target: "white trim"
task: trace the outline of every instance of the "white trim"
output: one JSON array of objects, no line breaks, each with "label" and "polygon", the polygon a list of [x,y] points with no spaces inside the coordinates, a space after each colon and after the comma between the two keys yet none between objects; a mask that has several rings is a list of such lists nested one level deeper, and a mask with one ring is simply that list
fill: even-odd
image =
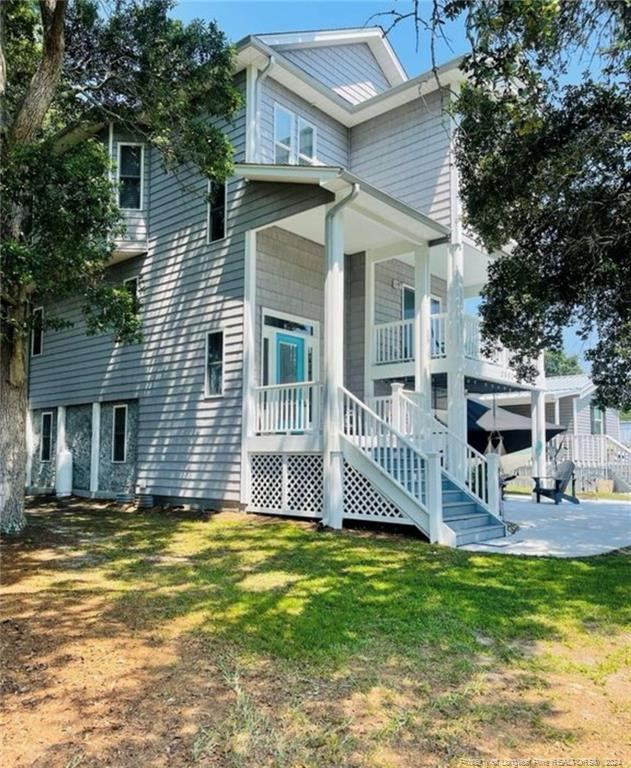
[{"label": "white trim", "polygon": [[[128,424],[128,408],[127,404],[117,404],[113,406],[112,415],[112,437],[111,460],[112,463],[121,464],[126,463],[127,459]],[[116,411],[124,408],[125,414],[125,423],[124,446],[124,457],[121,461],[114,458],[115,442],[115,433]]]},{"label": "white trim", "polygon": [[[273,144],[274,150],[274,164],[281,165],[296,165],[296,160],[295,136],[296,126],[296,116],[294,112],[277,102],[274,102]],[[288,148],[276,138],[277,116],[279,111],[285,112],[291,118],[290,137],[290,144]],[[281,147],[286,151],[289,150],[289,156],[288,163],[279,163],[277,159],[277,145]]]},{"label": "white trim", "polygon": [[257,98],[257,87],[258,71],[255,66],[249,65],[246,69],[246,87],[245,110],[246,139],[245,144],[245,162],[253,162],[256,158],[257,136],[256,122],[257,116],[257,110],[256,106]]},{"label": "white trim", "polygon": [[92,402],[91,442],[90,486],[90,493],[93,495],[98,492],[99,484],[100,445],[100,435],[101,405],[99,402]]},{"label": "white trim", "polygon": [[34,353],[33,348],[34,348],[35,328],[35,321],[33,320],[33,326],[31,332],[31,357],[38,357],[42,355],[44,350],[44,308],[41,304],[40,306],[34,308],[32,313],[33,318],[37,312],[41,312],[41,327],[40,332],[41,336],[40,345],[40,353]]},{"label": "white trim", "polygon": [[123,286],[126,288],[129,283],[134,282],[135,284],[135,294],[137,309],[139,308],[139,276],[135,275],[124,279],[123,282]]},{"label": "white trim", "polygon": [[254,397],[255,377],[256,297],[256,250],[257,234],[256,230],[249,230],[245,232],[244,254],[244,267],[245,271],[244,282],[243,340],[242,347],[243,361],[242,384],[242,419],[240,503],[247,506],[250,501],[251,471],[250,460],[248,449],[248,440],[254,431],[255,417],[255,401]]},{"label": "white trim", "polygon": [[[51,409],[46,411],[42,411],[40,415],[40,424],[39,447],[39,457],[40,463],[49,463],[52,459],[53,455],[52,446],[53,424],[53,415],[54,413]],[[48,460],[43,458],[44,417],[46,416],[50,416],[50,428],[49,451],[50,454]]]},{"label": "white trim", "polygon": [[[225,392],[225,356],[226,336],[225,329],[220,326],[207,330],[205,336],[204,374],[205,378],[204,387],[204,399],[209,400],[223,397]],[[222,336],[221,369],[221,391],[217,393],[209,393],[208,370],[208,339],[211,334],[216,334],[221,332]]]},{"label": "white trim", "polygon": [[[311,378],[306,369],[307,358],[305,361],[305,381],[319,381],[320,371],[320,322],[315,320],[265,307],[261,307],[260,369],[259,374],[259,384],[263,387],[264,359],[264,342],[266,338],[271,342],[277,332],[305,339],[306,353],[311,349],[313,369]],[[264,319],[268,316],[312,327],[314,332],[310,335],[302,334],[296,331],[286,330],[272,326],[266,326]],[[269,368],[270,378],[275,378],[276,365],[275,352],[275,345],[271,343],[268,347],[270,353]],[[268,386],[276,382],[269,381]]]},{"label": "white trim", "polygon": [[206,228],[206,245],[214,245],[225,240],[227,236],[228,196],[228,183],[226,179],[223,183],[224,189],[224,221],[223,236],[214,240],[211,239],[211,235],[210,226],[211,222],[210,218],[211,214],[211,205],[210,201],[211,187],[211,183],[219,183],[217,182],[213,182],[209,179],[207,182],[207,205]]},{"label": "white trim", "polygon": [[[144,167],[145,145],[141,142],[135,142],[126,141],[117,143],[117,166],[116,170],[117,194],[117,202],[121,211],[142,211],[144,208]],[[140,191],[139,206],[136,208],[128,208],[120,206],[120,179],[121,157],[121,147],[136,146],[141,148],[140,167]]]},{"label": "white trim", "polygon": [[27,409],[26,416],[26,487],[30,488],[32,484],[32,467],[34,442],[33,419],[33,413],[31,409]]},{"label": "white trim", "polygon": [[[313,165],[317,164],[317,127],[315,124],[299,115],[298,114],[297,124],[296,151],[297,165]],[[312,135],[313,155],[310,157],[300,152],[300,142],[301,124],[312,129]],[[307,161],[306,163],[300,163],[301,158]]]}]

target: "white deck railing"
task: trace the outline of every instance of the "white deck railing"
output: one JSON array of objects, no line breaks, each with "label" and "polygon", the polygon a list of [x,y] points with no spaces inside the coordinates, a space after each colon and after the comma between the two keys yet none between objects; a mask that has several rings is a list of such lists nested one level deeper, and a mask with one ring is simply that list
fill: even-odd
[{"label": "white deck railing", "polygon": [[257,434],[285,434],[311,432],[319,430],[320,424],[321,385],[317,382],[301,382],[301,383],[264,386],[255,388],[255,430]]},{"label": "white deck railing", "polygon": [[628,447],[606,434],[597,435],[579,434],[562,434],[554,437],[548,444],[548,460],[555,460],[557,464],[562,461],[569,460],[580,468],[609,470],[617,474],[631,482],[631,451]]},{"label": "white deck railing", "polygon": [[[376,365],[411,362],[414,358],[414,320],[401,320],[392,322],[377,324],[373,326],[373,358]],[[501,347],[490,355],[485,355],[482,351],[480,321],[477,316],[463,315],[463,344],[465,357],[499,366],[507,377],[513,379],[514,375],[510,368],[510,353],[505,347]],[[447,312],[431,315],[430,322],[430,354],[433,359],[445,358],[447,354],[448,339]]]},{"label": "white deck railing", "polygon": [[393,322],[378,324],[373,327],[374,356],[375,364],[410,362],[413,358],[413,320],[402,320]]}]

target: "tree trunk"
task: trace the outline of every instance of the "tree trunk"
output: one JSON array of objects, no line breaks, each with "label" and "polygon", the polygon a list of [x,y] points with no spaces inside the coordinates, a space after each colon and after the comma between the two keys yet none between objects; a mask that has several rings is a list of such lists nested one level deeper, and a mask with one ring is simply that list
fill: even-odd
[{"label": "tree trunk", "polygon": [[[16,364],[11,342],[3,340],[0,352],[0,532],[7,534],[18,534],[25,526],[24,506],[26,471],[26,428],[27,380],[24,374],[16,384],[10,383],[10,373],[12,357],[14,369]],[[22,344],[21,361],[23,367],[24,356]]]}]

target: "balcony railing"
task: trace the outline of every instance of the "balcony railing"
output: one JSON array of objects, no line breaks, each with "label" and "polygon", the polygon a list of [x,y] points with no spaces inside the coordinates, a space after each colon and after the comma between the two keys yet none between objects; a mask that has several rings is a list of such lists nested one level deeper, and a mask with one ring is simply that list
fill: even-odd
[{"label": "balcony railing", "polygon": [[321,385],[317,382],[300,382],[302,383],[265,386],[255,388],[255,432],[260,435],[271,434],[298,434],[320,430],[320,424]]},{"label": "balcony railing", "polygon": [[382,364],[408,362],[413,359],[413,320],[403,320],[380,324],[374,326],[374,346],[375,364]]},{"label": "balcony railing", "polygon": [[[373,331],[374,357],[374,365],[411,362],[414,356],[414,332],[412,319],[374,325]],[[483,355],[479,317],[464,314],[463,323],[463,340],[464,354],[466,358],[492,364],[501,368],[504,376],[511,379],[515,376],[509,366],[510,351],[503,347],[489,355]],[[433,314],[430,319],[430,353],[432,359],[446,358],[448,344],[447,313]]]}]

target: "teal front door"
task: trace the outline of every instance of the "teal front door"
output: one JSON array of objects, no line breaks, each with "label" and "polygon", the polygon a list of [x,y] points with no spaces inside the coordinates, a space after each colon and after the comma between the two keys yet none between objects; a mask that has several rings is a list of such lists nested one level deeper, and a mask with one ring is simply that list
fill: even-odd
[{"label": "teal front door", "polygon": [[301,382],[305,380],[305,343],[304,338],[287,334],[276,333],[276,384],[287,384]]}]

